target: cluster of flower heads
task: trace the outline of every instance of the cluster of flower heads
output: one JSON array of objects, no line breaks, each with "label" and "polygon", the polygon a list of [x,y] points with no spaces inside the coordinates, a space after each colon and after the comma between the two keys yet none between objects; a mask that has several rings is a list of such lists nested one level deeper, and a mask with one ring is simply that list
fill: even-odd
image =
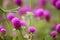
[{"label": "cluster of flower heads", "polygon": [[[7,14],[7,19],[8,19],[8,21],[10,21],[15,29],[20,29],[22,26],[26,26],[26,21],[25,20],[20,20],[19,18],[15,17],[15,15],[13,13],[9,13]],[[23,15],[26,14],[27,10],[23,10],[23,8],[20,9],[17,11],[17,13],[20,13],[20,15]],[[35,27],[31,27],[31,26],[28,28],[29,32],[32,32],[32,33],[35,32]],[[24,8],[24,9],[27,9],[27,8]],[[22,9],[22,10],[21,9]]]},{"label": "cluster of flower heads", "polygon": [[40,9],[34,10],[33,11],[33,16],[39,18],[43,17],[47,20],[45,21],[50,21],[50,16],[51,18],[49,11],[45,10],[44,11],[41,7]]},{"label": "cluster of flower heads", "polygon": [[52,5],[56,7],[56,9],[60,10],[60,0],[51,0]]},{"label": "cluster of flower heads", "polygon": [[[32,11],[31,10],[29,6],[22,6],[22,7],[18,9],[16,13],[21,16],[23,16],[27,15],[28,11],[29,12],[33,12],[31,13],[31,17],[32,16],[36,18],[45,18],[45,20],[49,22],[51,17],[50,13],[48,12],[50,11],[45,10],[42,8],[37,9],[33,9]],[[8,21],[12,23],[13,28],[17,29],[18,30],[22,27],[27,25],[25,20],[22,20],[18,18],[13,14],[15,13],[8,13],[7,16]],[[54,38],[57,38],[57,34],[60,33],[60,24],[53,24],[51,27],[51,29],[54,31],[50,32],[50,36]],[[58,9],[60,9],[60,0],[51,0],[52,5],[56,7]],[[46,4],[47,0],[38,0],[38,6],[44,6]],[[34,33],[36,30],[37,29],[33,26],[29,26],[28,29],[29,34],[30,33]],[[22,3],[22,0],[14,0],[14,4],[18,6],[22,5],[23,1]],[[1,33],[6,33],[6,29],[4,29],[1,25],[0,28]]]},{"label": "cluster of flower heads", "polygon": [[[30,7],[28,6],[22,6],[22,7],[18,9],[16,13],[21,16],[27,15],[28,12],[33,12],[31,14],[33,17],[40,18],[42,17],[46,19],[46,21],[50,21],[50,15],[49,11],[45,10],[41,8],[34,10],[31,11]],[[19,18],[15,17],[16,16],[12,13],[8,13],[7,16],[8,21],[10,21],[15,29],[19,29],[23,26],[26,26],[27,25],[25,21],[26,20],[20,20]],[[22,1],[23,0],[14,0],[14,4],[19,6],[20,4],[21,6]],[[35,32],[36,29],[32,26],[28,28],[29,32],[33,32],[31,33]],[[42,3],[39,4],[44,5],[46,2],[46,0],[38,0]]]},{"label": "cluster of flower heads", "polygon": [[54,24],[51,26],[52,32],[50,32],[50,36],[54,38],[55,38],[59,37],[57,36],[60,32],[60,24],[55,24],[57,25]]}]

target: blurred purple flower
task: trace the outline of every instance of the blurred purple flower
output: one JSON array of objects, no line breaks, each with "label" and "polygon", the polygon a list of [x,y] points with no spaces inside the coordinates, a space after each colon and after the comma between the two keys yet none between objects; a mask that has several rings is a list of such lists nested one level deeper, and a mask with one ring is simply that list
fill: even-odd
[{"label": "blurred purple flower", "polygon": [[38,8],[42,7],[46,4],[47,0],[37,0],[37,7],[40,7]]},{"label": "blurred purple flower", "polygon": [[2,24],[1,26],[0,24],[0,31],[3,27]]},{"label": "blurred purple flower", "polygon": [[52,30],[56,30],[56,24],[52,24],[51,27]]},{"label": "blurred purple flower", "polygon": [[44,10],[42,9],[36,9],[38,10],[34,10],[33,13],[34,17],[36,17],[41,18],[39,17],[43,16]]},{"label": "blurred purple flower", "polygon": [[59,0],[51,0],[51,4],[54,6],[56,6],[56,2]]},{"label": "blurred purple flower", "polygon": [[44,11],[44,17],[48,23],[49,20],[50,22],[50,17],[51,17],[49,12],[48,11]]},{"label": "blurred purple flower", "polygon": [[60,1],[57,1],[56,3],[56,7],[59,11],[60,9]]},{"label": "blurred purple flower", "polygon": [[6,29],[2,28],[1,31],[1,33],[5,34],[6,33]]},{"label": "blurred purple flower", "polygon": [[31,25],[28,29],[28,30],[30,33],[34,33],[36,30],[36,28],[32,26]]},{"label": "blurred purple flower", "polygon": [[21,24],[19,18],[16,18],[16,17],[12,19],[12,24],[15,29],[19,29],[21,26]]},{"label": "blurred purple flower", "polygon": [[29,10],[30,12],[30,7],[28,6],[24,6],[22,7],[16,12],[20,15],[25,15]]},{"label": "blurred purple flower", "polygon": [[14,4],[18,6],[21,6],[22,4],[22,0],[13,0]]},{"label": "blurred purple flower", "polygon": [[59,34],[60,32],[60,25],[59,23],[56,27],[56,30]]},{"label": "blurred purple flower", "polygon": [[21,26],[26,26],[26,22],[24,20],[20,20]]},{"label": "blurred purple flower", "polygon": [[57,36],[57,35],[56,31],[52,31],[51,33],[50,31],[50,36],[54,38],[58,37]]},{"label": "blurred purple flower", "polygon": [[8,21],[10,21],[15,17],[13,13],[8,13],[7,16]]}]

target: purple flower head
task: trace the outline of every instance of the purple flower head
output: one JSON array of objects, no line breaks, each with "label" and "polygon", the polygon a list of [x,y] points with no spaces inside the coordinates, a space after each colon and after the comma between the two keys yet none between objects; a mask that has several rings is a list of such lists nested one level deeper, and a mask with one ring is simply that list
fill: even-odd
[{"label": "purple flower head", "polygon": [[46,4],[47,0],[38,0],[37,3],[37,7],[42,7]]},{"label": "purple flower head", "polygon": [[41,5],[45,5],[47,0],[40,0],[41,4]]},{"label": "purple flower head", "polygon": [[24,6],[22,7],[16,12],[20,15],[25,15],[29,10],[30,12],[30,7],[28,6]]},{"label": "purple flower head", "polygon": [[56,7],[59,11],[60,9],[60,1],[57,1],[56,3]]},{"label": "purple flower head", "polygon": [[50,13],[48,11],[44,11],[44,18],[47,20],[45,21],[50,21]]},{"label": "purple flower head", "polygon": [[54,30],[56,30],[56,24],[52,24],[54,25],[51,25],[51,29]]},{"label": "purple flower head", "polygon": [[28,29],[28,30],[30,33],[34,33],[36,30],[36,28],[32,26],[31,25]]},{"label": "purple flower head", "polygon": [[22,26],[26,26],[26,22],[23,20],[20,21],[21,25]]},{"label": "purple flower head", "polygon": [[7,15],[7,19],[10,21],[15,17],[13,13],[8,13]]},{"label": "purple flower head", "polygon": [[18,6],[21,6],[22,4],[22,0],[13,0],[14,4]]},{"label": "purple flower head", "polygon": [[12,24],[15,29],[19,29],[21,26],[21,24],[19,18],[16,18],[16,17],[12,19]]},{"label": "purple flower head", "polygon": [[34,11],[33,10],[33,14],[35,17],[39,17],[39,19],[42,15],[43,17],[44,10],[42,9],[38,9]]},{"label": "purple flower head", "polygon": [[1,26],[0,24],[0,31],[3,27],[2,24]]},{"label": "purple flower head", "polygon": [[50,31],[50,36],[54,38],[58,37],[57,36],[57,35],[56,31],[52,31],[51,33]]},{"label": "purple flower head", "polygon": [[59,23],[56,27],[56,30],[59,34],[60,32],[60,25]]},{"label": "purple flower head", "polygon": [[59,0],[51,0],[51,4],[54,6],[56,6],[56,2]]},{"label": "purple flower head", "polygon": [[1,31],[1,33],[4,33],[2,34],[6,33],[6,29],[2,28]]}]

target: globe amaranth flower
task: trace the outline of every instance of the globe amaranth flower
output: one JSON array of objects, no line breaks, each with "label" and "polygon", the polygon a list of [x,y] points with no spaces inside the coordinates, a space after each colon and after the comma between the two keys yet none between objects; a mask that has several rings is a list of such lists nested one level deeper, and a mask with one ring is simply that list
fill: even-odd
[{"label": "globe amaranth flower", "polygon": [[8,13],[7,16],[8,21],[10,21],[15,17],[13,13]]},{"label": "globe amaranth flower", "polygon": [[60,25],[59,23],[56,27],[56,30],[59,34],[60,32]]},{"label": "globe amaranth flower", "polygon": [[6,29],[2,28],[0,31],[1,31],[1,33],[5,34],[6,33]]},{"label": "globe amaranth flower", "polygon": [[51,0],[51,4],[54,6],[56,6],[56,2],[59,0]]},{"label": "globe amaranth flower", "polygon": [[40,0],[41,4],[41,5],[45,5],[47,1],[48,0]]},{"label": "globe amaranth flower", "polygon": [[0,31],[3,27],[2,24],[1,26],[0,24]]},{"label": "globe amaranth flower", "polygon": [[43,17],[44,10],[42,9],[38,9],[34,11],[33,12],[34,17],[39,17],[39,19],[42,15]]},{"label": "globe amaranth flower", "polygon": [[44,7],[42,6],[46,5],[47,0],[37,0],[37,7]]},{"label": "globe amaranth flower", "polygon": [[26,26],[26,22],[24,20],[20,20],[21,26]]},{"label": "globe amaranth flower", "polygon": [[56,30],[56,24],[52,24],[51,27],[52,30]]},{"label": "globe amaranth flower", "polygon": [[0,32],[4,34],[6,33],[6,29],[2,27],[4,26],[0,25]]},{"label": "globe amaranth flower", "polygon": [[13,0],[14,4],[18,6],[21,6],[23,2],[21,1],[23,0]]},{"label": "globe amaranth flower", "polygon": [[29,10],[30,12],[30,7],[28,6],[24,6],[20,8],[19,8],[17,12],[17,14],[21,15],[25,15]]},{"label": "globe amaranth flower", "polygon": [[19,18],[16,17],[12,19],[12,24],[15,29],[19,29],[21,26],[21,24]]},{"label": "globe amaranth flower", "polygon": [[50,31],[50,36],[54,38],[58,37],[57,36],[57,32],[56,31],[52,31],[51,33]]},{"label": "globe amaranth flower", "polygon": [[60,1],[57,1],[56,3],[56,7],[59,11],[60,9]]},{"label": "globe amaranth flower", "polygon": [[32,26],[31,25],[28,29],[28,30],[30,33],[34,33],[36,30],[36,28]]},{"label": "globe amaranth flower", "polygon": [[48,23],[49,20],[50,22],[50,13],[48,11],[44,11],[44,17]]}]

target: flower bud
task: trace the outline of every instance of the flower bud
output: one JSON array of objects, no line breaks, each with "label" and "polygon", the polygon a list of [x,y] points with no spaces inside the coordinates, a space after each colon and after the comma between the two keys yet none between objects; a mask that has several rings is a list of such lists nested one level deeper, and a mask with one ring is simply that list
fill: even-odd
[{"label": "flower bud", "polygon": [[34,33],[36,30],[36,28],[32,26],[31,25],[28,29],[28,30],[30,33]]},{"label": "flower bud", "polygon": [[22,4],[22,0],[13,0],[14,4],[18,6],[21,6]]},{"label": "flower bud", "polygon": [[42,9],[36,9],[38,10],[34,10],[33,13],[34,17],[38,17],[39,18],[43,16],[44,10]]},{"label": "flower bud", "polygon": [[60,25],[59,23],[56,27],[56,30],[59,34],[60,32]]},{"label": "flower bud", "polygon": [[59,11],[60,9],[60,1],[57,1],[56,3],[56,7]]},{"label": "flower bud", "polygon": [[6,29],[2,28],[1,31],[1,33],[5,34],[6,33]]},{"label": "flower bud", "polygon": [[44,17],[48,23],[49,20],[50,22],[50,15],[48,11],[44,11]]},{"label": "flower bud", "polygon": [[56,31],[52,31],[51,33],[50,31],[50,36],[54,38],[56,38],[57,34]]},{"label": "flower bud", "polygon": [[7,16],[8,21],[10,21],[15,17],[13,13],[8,13]]},{"label": "flower bud", "polygon": [[56,24],[52,24],[51,27],[52,30],[56,30]]},{"label": "flower bud", "polygon": [[51,4],[54,6],[56,6],[56,2],[59,0],[51,0]]}]

